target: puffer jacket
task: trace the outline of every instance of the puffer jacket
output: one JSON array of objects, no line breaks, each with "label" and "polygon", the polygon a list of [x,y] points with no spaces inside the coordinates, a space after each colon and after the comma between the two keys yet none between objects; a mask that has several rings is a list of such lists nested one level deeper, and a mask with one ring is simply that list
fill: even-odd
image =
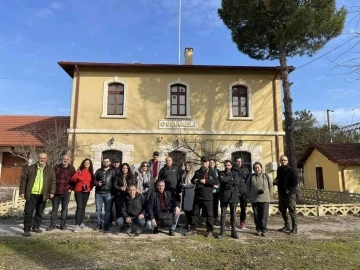
[{"label": "puffer jacket", "polygon": [[246,187],[244,182],[240,180],[240,178],[237,171],[233,170],[232,170],[228,172],[224,171],[221,171],[219,175],[220,189],[219,196],[220,194],[220,201],[226,203],[238,203],[239,201],[239,195],[246,193]]},{"label": "puffer jacket", "polygon": [[[195,200],[203,200],[207,201],[209,200],[213,200],[213,193],[214,185],[218,185],[219,184],[218,177],[217,177],[215,172],[212,168],[208,168],[207,171],[200,167],[200,169],[196,171],[191,181],[192,183],[196,185],[195,188]],[[204,179],[206,175],[206,180],[205,184],[201,184],[199,180]]]},{"label": "puffer jacket", "polygon": [[121,203],[121,216],[125,219],[128,217],[136,217],[141,214],[145,215],[145,199],[143,195],[138,193],[136,193],[135,197],[133,198],[132,199],[128,193],[123,199]]},{"label": "puffer jacket", "polygon": [[[103,170],[105,169],[101,168],[97,170],[94,177],[94,186],[96,186],[96,193],[103,194],[112,192],[113,184],[116,180],[116,174],[114,169],[110,168],[107,170]],[[98,186],[98,182],[102,181],[102,185],[100,186]]]}]

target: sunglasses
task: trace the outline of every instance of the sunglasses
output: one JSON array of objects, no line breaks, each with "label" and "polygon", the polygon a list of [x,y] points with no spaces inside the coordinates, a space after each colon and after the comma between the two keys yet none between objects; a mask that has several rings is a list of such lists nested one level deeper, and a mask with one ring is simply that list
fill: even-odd
[{"label": "sunglasses", "polygon": [[148,167],[148,165],[141,165],[141,167]]}]

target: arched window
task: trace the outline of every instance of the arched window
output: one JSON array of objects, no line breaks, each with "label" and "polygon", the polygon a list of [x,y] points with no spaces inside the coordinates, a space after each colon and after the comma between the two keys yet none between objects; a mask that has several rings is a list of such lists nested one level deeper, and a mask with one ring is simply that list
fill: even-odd
[{"label": "arched window", "polygon": [[116,158],[120,160],[120,164],[122,164],[122,152],[117,150],[106,150],[102,152],[102,161],[105,158],[109,158],[112,163],[115,158]]},{"label": "arched window", "polygon": [[172,82],[168,83],[167,96],[167,111],[166,118],[174,118],[191,119],[190,112],[190,85],[185,82],[181,81],[178,77],[177,80]]},{"label": "arched window", "polygon": [[124,109],[124,85],[120,83],[110,83],[108,87],[108,93],[107,114],[109,115],[123,115]]},{"label": "arched window", "polygon": [[127,118],[127,84],[125,81],[121,80],[116,76],[113,79],[105,81],[103,85],[103,106],[102,111],[101,118]]},{"label": "arched window", "polygon": [[237,85],[232,87],[232,108],[233,116],[236,117],[248,117],[248,107],[247,88],[241,85]]},{"label": "arched window", "polygon": [[229,85],[229,120],[253,120],[252,107],[252,89],[251,85],[240,79],[238,81],[234,82]]},{"label": "arched window", "polygon": [[187,96],[186,86],[182,84],[175,84],[171,86],[171,115],[174,116],[186,116],[186,94]]}]

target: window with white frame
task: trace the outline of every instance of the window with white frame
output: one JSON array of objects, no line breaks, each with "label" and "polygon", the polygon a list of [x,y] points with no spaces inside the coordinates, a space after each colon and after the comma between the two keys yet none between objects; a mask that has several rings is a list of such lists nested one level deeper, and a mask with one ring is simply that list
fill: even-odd
[{"label": "window with white frame", "polygon": [[189,119],[191,118],[190,113],[190,87],[188,83],[181,81],[179,77],[176,81],[168,84],[167,105],[167,113],[166,118],[182,118]]},{"label": "window with white frame", "polygon": [[229,85],[229,120],[253,120],[252,110],[251,97],[251,86],[247,84],[240,80],[237,82],[235,82]]},{"label": "window with white frame", "polygon": [[127,92],[127,86],[126,82],[118,79],[118,77],[114,77],[114,79],[110,80],[104,82],[103,91],[103,108],[101,118],[127,118],[127,104],[126,100]]}]

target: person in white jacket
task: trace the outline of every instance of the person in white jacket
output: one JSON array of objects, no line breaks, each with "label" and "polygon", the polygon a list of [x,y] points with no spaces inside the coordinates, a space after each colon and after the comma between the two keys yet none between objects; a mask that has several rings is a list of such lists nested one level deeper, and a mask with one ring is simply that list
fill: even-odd
[{"label": "person in white jacket", "polygon": [[134,178],[136,179],[137,187],[137,192],[144,195],[145,201],[147,201],[149,194],[155,190],[154,186],[155,182],[150,172],[148,164],[145,160],[144,162],[142,162],[140,166],[134,173]]},{"label": "person in white jacket", "polygon": [[192,221],[192,215],[194,196],[194,191],[195,185],[191,183],[191,179],[193,178],[194,174],[194,172],[192,162],[188,161],[186,161],[184,167],[184,172],[182,175],[181,181],[182,195],[182,210],[184,211],[187,221],[185,228],[189,229],[190,226]]}]

